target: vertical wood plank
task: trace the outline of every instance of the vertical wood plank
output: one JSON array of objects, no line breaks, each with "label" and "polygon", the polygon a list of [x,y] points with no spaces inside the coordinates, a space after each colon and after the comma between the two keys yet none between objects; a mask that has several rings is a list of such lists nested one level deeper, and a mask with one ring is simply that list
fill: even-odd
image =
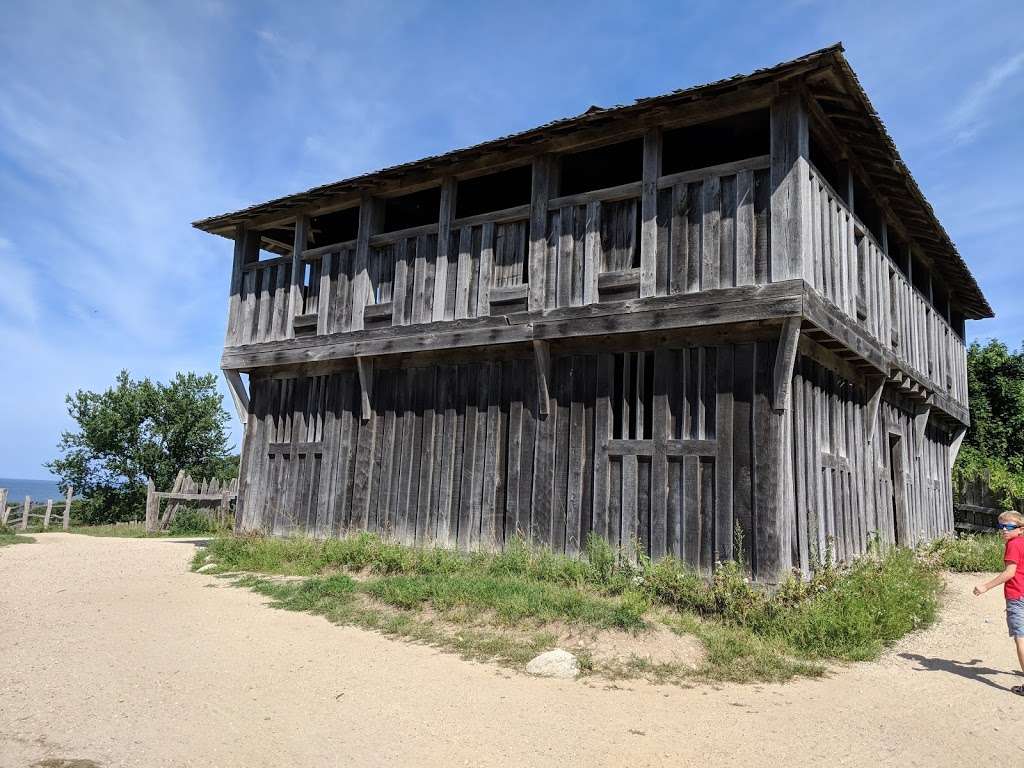
[{"label": "vertical wood plank", "polygon": [[688,199],[688,187],[686,183],[676,184],[672,189],[671,208],[671,226],[670,246],[671,258],[669,284],[669,292],[673,294],[687,291],[688,257],[688,249],[689,241],[688,230],[689,222]]},{"label": "vertical wood plank", "polygon": [[712,176],[704,181],[703,189],[702,260],[700,286],[701,290],[717,289],[720,284],[721,240],[720,234],[721,196],[720,177]]},{"label": "vertical wood plank", "polygon": [[294,235],[291,269],[291,284],[289,306],[287,317],[287,338],[294,338],[294,319],[301,311],[303,298],[302,293],[305,270],[305,264],[302,260],[302,252],[307,248],[309,229],[309,218],[303,214],[296,217]]},{"label": "vertical wood plank", "polygon": [[543,309],[546,305],[548,203],[554,172],[554,158],[549,154],[534,159],[532,174],[530,222],[529,271],[529,286],[528,307],[531,312]]},{"label": "vertical wood plank", "polygon": [[612,411],[610,404],[614,371],[613,355],[605,353],[597,355],[595,414],[593,516],[592,528],[596,534],[606,539],[610,539],[608,512],[608,498],[610,490],[609,477],[609,462],[607,450],[608,440],[611,434],[611,425]]},{"label": "vertical wood plank", "polygon": [[451,222],[453,218],[456,204],[457,182],[453,177],[447,177],[442,180],[439,216],[436,263],[433,289],[432,320],[437,321],[452,319],[453,315],[448,315],[446,311],[447,284],[451,237]]},{"label": "vertical wood plank", "polygon": [[598,284],[598,277],[601,270],[602,259],[601,250],[600,223],[601,205],[599,201],[591,201],[586,207],[583,288],[583,304],[597,303],[599,299]]},{"label": "vertical wood plank", "polygon": [[798,91],[781,95],[772,102],[770,115],[771,147],[771,259],[770,279],[774,282],[803,276],[804,261],[810,258],[807,227],[809,220],[806,210],[809,191],[809,170],[807,164],[809,153],[809,134],[807,114]]},{"label": "vertical wood plank", "polygon": [[657,255],[658,236],[657,225],[657,202],[658,192],[657,183],[661,170],[662,146],[662,133],[660,128],[651,128],[645,134],[643,140],[643,160],[641,194],[640,298],[656,295]]},{"label": "vertical wood plank", "polygon": [[364,312],[368,301],[370,286],[368,269],[369,257],[369,240],[381,224],[382,214],[380,202],[368,195],[363,195],[360,205],[356,249],[353,267],[351,313],[350,330],[360,330],[364,329]]},{"label": "vertical wood plank", "polygon": [[722,345],[717,348],[716,401],[716,427],[717,451],[715,459],[715,510],[714,533],[714,559],[720,563],[733,558],[733,462],[734,416],[733,407],[734,349],[733,345]]},{"label": "vertical wood plank", "polygon": [[755,284],[754,221],[754,173],[748,170],[738,172],[736,178],[736,230],[735,237],[736,271],[735,282],[737,286],[750,285]]},{"label": "vertical wood plank", "polygon": [[495,226],[493,222],[485,222],[482,226],[482,239],[479,269],[478,295],[477,299],[476,316],[481,317],[490,315],[490,290],[492,283],[492,274],[494,259]]}]

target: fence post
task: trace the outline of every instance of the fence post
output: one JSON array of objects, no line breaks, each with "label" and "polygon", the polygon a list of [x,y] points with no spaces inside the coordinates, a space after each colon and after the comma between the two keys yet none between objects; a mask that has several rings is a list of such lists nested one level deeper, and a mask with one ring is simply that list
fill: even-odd
[{"label": "fence post", "polygon": [[62,527],[64,531],[68,531],[70,526],[70,511],[71,503],[74,491],[73,486],[68,485],[63,513]]},{"label": "fence post", "polygon": [[150,479],[147,484],[146,517],[146,528],[147,532],[155,532],[158,516],[159,498],[156,496],[155,483]]},{"label": "fence post", "polygon": [[48,529],[53,506],[53,500],[48,498],[47,503],[46,511],[44,517],[43,528],[44,530]]},{"label": "fence post", "polygon": [[7,502],[8,490],[5,488],[0,488],[0,525],[6,525],[9,512],[8,511]]},{"label": "fence post", "polygon": [[24,500],[23,512],[22,519],[19,527],[23,530],[27,529],[28,520],[31,503],[31,498],[27,495]]}]

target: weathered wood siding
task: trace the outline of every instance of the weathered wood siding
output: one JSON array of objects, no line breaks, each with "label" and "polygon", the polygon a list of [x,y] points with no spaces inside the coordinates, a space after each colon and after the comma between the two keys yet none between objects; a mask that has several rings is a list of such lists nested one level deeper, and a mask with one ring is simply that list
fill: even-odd
[{"label": "weathered wood siding", "polygon": [[824,559],[828,548],[837,560],[846,560],[865,551],[874,536],[882,543],[913,544],[953,532],[953,517],[949,459],[950,432],[930,422],[921,436],[912,405],[885,394],[881,403],[871,441],[867,390],[860,384],[851,382],[807,357],[797,360],[793,381],[792,409],[784,437],[791,460],[786,469],[785,494],[787,551],[791,553],[792,565],[805,570]]},{"label": "weathered wood siding", "polygon": [[434,542],[464,548],[501,547],[517,533],[559,552],[577,554],[591,530],[628,549],[636,542],[651,556],[675,555],[706,571],[718,560],[733,557],[737,525],[741,533],[744,560],[755,571],[776,572],[780,564],[773,548],[771,498],[778,487],[769,445],[784,419],[770,405],[775,343],[765,342],[552,356],[548,416],[540,416],[533,358],[375,369],[369,420],[360,419],[360,380],[353,370],[312,377],[253,379],[250,423],[243,457],[240,526],[282,533],[300,530],[323,536],[370,529],[412,544]]}]

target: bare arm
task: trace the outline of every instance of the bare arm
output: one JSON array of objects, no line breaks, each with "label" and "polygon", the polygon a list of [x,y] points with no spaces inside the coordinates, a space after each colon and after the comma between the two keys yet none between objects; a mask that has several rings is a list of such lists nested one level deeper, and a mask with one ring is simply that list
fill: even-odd
[{"label": "bare arm", "polygon": [[1009,563],[1002,573],[988,581],[974,588],[974,595],[980,595],[997,586],[1004,584],[1015,576],[1017,568],[1016,563]]}]

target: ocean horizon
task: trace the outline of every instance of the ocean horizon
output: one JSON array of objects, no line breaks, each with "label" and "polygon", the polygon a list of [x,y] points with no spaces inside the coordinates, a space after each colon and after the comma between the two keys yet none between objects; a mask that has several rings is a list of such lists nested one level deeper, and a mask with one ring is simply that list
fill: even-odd
[{"label": "ocean horizon", "polygon": [[21,502],[27,495],[34,501],[45,501],[49,499],[59,500],[64,498],[65,492],[57,480],[14,478],[6,478],[0,477],[0,488],[7,489],[8,503]]}]

